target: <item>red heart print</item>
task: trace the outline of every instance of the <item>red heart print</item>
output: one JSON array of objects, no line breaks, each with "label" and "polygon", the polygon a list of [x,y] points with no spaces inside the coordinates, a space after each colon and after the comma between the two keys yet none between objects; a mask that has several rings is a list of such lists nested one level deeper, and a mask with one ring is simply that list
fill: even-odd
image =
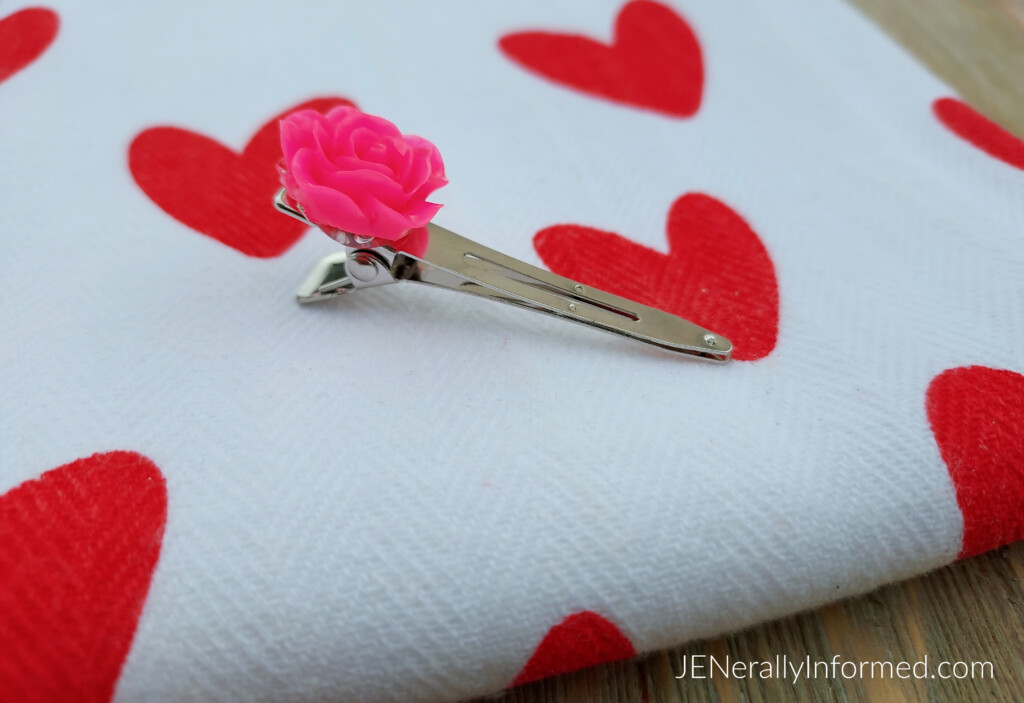
[{"label": "red heart print", "polygon": [[948,369],[932,379],[927,392],[926,407],[932,431],[955,488],[957,501],[963,515],[964,531],[959,558],[964,558],[1024,539],[1024,375],[1011,371],[978,366]]},{"label": "red heart print", "polygon": [[279,136],[279,120],[293,111],[308,108],[323,112],[339,105],[354,105],[346,99],[328,97],[314,99],[284,111],[264,124],[239,153],[204,135],[172,126],[147,128],[133,139],[128,154],[129,168],[137,184],[156,205],[183,224],[251,257],[268,258],[279,256],[289,249],[309,227],[299,221],[275,214],[271,200],[279,187],[277,164],[282,158]]},{"label": "red heart print", "polygon": [[56,36],[59,25],[59,16],[48,8],[32,7],[18,11],[0,20],[0,83],[34,61],[47,49]]},{"label": "red heart print", "polygon": [[933,111],[937,118],[949,129],[958,136],[984,152],[1016,168],[1024,170],[1024,141],[1018,138],[981,114],[962,101],[952,98],[943,98],[933,102]]},{"label": "red heart print", "polygon": [[516,686],[540,679],[635,656],[636,652],[632,644],[612,622],[593,611],[582,611],[569,616],[549,630],[523,668],[510,685]]},{"label": "red heart print", "polygon": [[105,702],[111,699],[138,622],[160,551],[167,511],[165,480],[153,462],[134,452],[117,451],[84,458],[46,472],[0,496],[0,700],[27,703],[48,701]]},{"label": "red heart print", "polygon": [[700,44],[691,26],[670,7],[648,0],[635,0],[623,6],[616,20],[613,44],[608,45],[584,36],[537,31],[508,34],[500,39],[499,46],[507,56],[529,70],[563,85],[600,97],[677,117],[689,117],[696,113],[701,103],[704,73]]},{"label": "red heart print", "polygon": [[708,195],[693,193],[678,198],[669,211],[667,222],[668,255],[646,247],[617,234],[579,225],[557,225],[540,230],[534,237],[534,247],[546,266],[557,274],[679,316],[731,339],[734,346],[732,358],[743,362],[767,357],[776,345],[779,320],[779,294],[774,265],[761,240],[749,225],[727,205]]}]

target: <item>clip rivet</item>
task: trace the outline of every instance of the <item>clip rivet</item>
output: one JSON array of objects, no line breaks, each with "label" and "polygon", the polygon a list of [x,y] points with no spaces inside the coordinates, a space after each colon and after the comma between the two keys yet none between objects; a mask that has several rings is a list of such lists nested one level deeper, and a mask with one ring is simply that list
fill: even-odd
[{"label": "clip rivet", "polygon": [[374,281],[378,276],[378,272],[381,265],[377,258],[368,252],[357,251],[348,258],[349,264],[346,268],[346,273],[351,277],[362,282],[367,283]]}]

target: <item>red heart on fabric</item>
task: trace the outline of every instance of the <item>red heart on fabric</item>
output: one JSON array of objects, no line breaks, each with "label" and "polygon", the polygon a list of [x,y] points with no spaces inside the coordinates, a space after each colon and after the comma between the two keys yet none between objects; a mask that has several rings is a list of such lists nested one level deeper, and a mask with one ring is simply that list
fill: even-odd
[{"label": "red heart on fabric", "polygon": [[964,533],[959,558],[964,558],[1024,539],[1024,375],[1011,371],[978,366],[948,369],[934,378],[927,391],[926,407],[932,431],[955,488],[958,504],[964,517]]},{"label": "red heart on fabric", "polygon": [[708,195],[691,193],[678,198],[669,211],[667,222],[668,255],[644,246],[617,234],[579,225],[557,225],[540,230],[534,237],[534,248],[548,268],[557,274],[679,316],[731,339],[734,346],[733,359],[744,362],[766,357],[776,345],[779,320],[779,294],[774,266],[769,254],[753,229],[727,205]]},{"label": "red heart on fabric", "polygon": [[581,611],[570,616],[550,629],[535,650],[533,654],[510,685],[516,686],[540,679],[635,656],[636,652],[632,644],[612,622],[593,611]]},{"label": "red heart on fabric", "polygon": [[274,213],[272,199],[279,186],[277,164],[282,158],[279,136],[279,120],[293,111],[308,108],[323,112],[339,105],[354,105],[344,98],[327,97],[314,99],[284,111],[264,124],[239,153],[204,135],[176,127],[163,126],[146,129],[133,139],[128,154],[129,167],[137,184],[156,205],[183,224],[249,256],[267,259],[284,254],[309,228],[299,221]]},{"label": "red heart on fabric", "polygon": [[984,152],[1016,168],[1024,170],[1024,142],[962,101],[952,98],[943,98],[933,102],[933,111],[937,118],[949,129],[958,136]]},{"label": "red heart on fabric", "polygon": [[166,486],[161,472],[151,461],[134,452],[116,451],[80,459],[42,474],[0,496],[0,700],[24,703],[48,701],[105,702],[111,699],[139,619],[159,555],[167,513]]},{"label": "red heart on fabric", "polygon": [[694,32],[687,22],[669,7],[649,0],[635,0],[623,6],[616,20],[613,44],[608,45],[584,36],[537,31],[508,34],[500,39],[499,46],[507,56],[533,72],[574,89],[614,101],[663,113],[675,117],[689,117],[696,113],[701,103],[704,72],[700,44]]},{"label": "red heart on fabric", "polygon": [[0,83],[34,61],[48,48],[56,36],[59,26],[59,16],[54,12],[46,8],[33,7],[18,11],[0,20]]}]

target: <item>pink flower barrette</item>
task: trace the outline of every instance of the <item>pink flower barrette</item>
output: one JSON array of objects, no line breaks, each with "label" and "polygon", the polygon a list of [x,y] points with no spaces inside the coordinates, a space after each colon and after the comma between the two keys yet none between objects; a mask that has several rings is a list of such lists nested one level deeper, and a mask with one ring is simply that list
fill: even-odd
[{"label": "pink flower barrette", "polygon": [[365,288],[409,281],[466,293],[583,324],[700,359],[720,363],[730,360],[732,342],[677,316],[566,279],[473,242],[431,222],[441,206],[427,201],[433,192],[447,183],[442,158],[436,146],[421,137],[403,134],[391,122],[342,105],[324,114],[304,109],[283,118],[280,131],[284,157],[279,170],[283,187],[275,196],[275,206],[284,213],[319,229],[348,248],[321,260],[296,295],[300,304],[320,301]]}]

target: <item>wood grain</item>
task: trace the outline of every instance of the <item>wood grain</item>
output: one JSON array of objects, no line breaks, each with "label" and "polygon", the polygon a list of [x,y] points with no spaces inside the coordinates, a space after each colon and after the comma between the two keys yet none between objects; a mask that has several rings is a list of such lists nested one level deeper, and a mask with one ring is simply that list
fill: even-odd
[{"label": "wood grain", "polygon": [[[532,684],[486,699],[488,703],[626,703],[818,701],[1024,701],[1024,547],[1023,543],[946,567],[934,573],[806,613],[762,625],[743,632]],[[917,57],[967,102],[1024,139],[1024,0],[850,0]],[[940,661],[992,661],[994,679],[817,678],[798,682],[774,679],[677,679],[683,657],[696,654],[732,655],[733,659],[766,660],[786,654],[790,659],[830,660],[836,654],[849,661],[921,661],[926,654],[932,665]]]},{"label": "wood grain", "polygon": [[1024,0],[849,0],[913,54],[936,75],[954,89],[960,97],[1016,135],[1024,138]]}]

